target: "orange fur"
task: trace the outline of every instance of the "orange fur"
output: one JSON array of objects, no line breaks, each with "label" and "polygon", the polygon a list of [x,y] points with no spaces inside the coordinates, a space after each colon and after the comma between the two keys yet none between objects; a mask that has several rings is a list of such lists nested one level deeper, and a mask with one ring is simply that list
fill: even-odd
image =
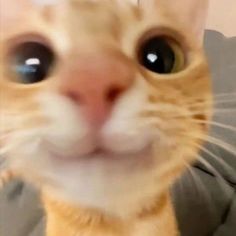
[{"label": "orange fur", "polygon": [[[0,69],[1,73],[0,82],[1,95],[0,104],[1,119],[0,132],[0,140],[3,139],[0,150],[6,148],[5,158],[10,169],[16,170],[17,175],[39,187],[42,192],[42,199],[47,215],[47,236],[141,236],[146,235],[175,236],[179,234],[169,193],[170,186],[197,157],[199,149],[207,132],[207,126],[193,121],[207,121],[211,119],[211,110],[212,96],[207,63],[202,50],[203,21],[198,18],[205,15],[205,1],[178,1],[186,8],[181,16],[173,1],[156,0],[140,1],[140,7],[118,1],[105,1],[61,0],[61,4],[39,7],[26,0],[20,6],[15,0],[11,0],[5,5],[13,10],[14,14],[3,14],[5,6],[1,6],[1,25],[2,31],[0,47]],[[117,63],[128,66],[129,74],[134,81],[117,102],[106,127],[103,144],[115,149],[120,149],[132,144],[137,148],[147,132],[148,137],[152,138],[149,149],[138,155],[115,155],[115,159],[91,155],[91,157],[73,160],[69,156],[77,156],[77,146],[83,141],[81,135],[88,125],[81,120],[79,107],[69,100],[62,91],[67,85],[76,87],[75,81],[80,69],[77,63],[82,55],[111,55],[115,55]],[[49,78],[43,82],[30,85],[19,84],[15,75],[10,72],[9,54],[19,42],[34,38],[48,45],[56,52],[58,61]],[[166,75],[154,74],[138,64],[137,49],[142,40],[152,34],[163,35],[176,41],[185,56],[185,65],[180,72]],[[109,72],[115,78],[119,76],[115,73]],[[98,83],[95,79],[90,83]],[[121,135],[121,145],[118,147]]]},{"label": "orange fur", "polygon": [[143,211],[129,219],[123,221],[118,218],[103,215],[98,211],[80,208],[76,208],[67,204],[56,201],[49,196],[44,196],[43,202],[48,214],[48,226],[46,231],[48,236],[78,235],[114,236],[122,236],[120,235],[129,236],[154,235],[178,235],[177,225],[174,216],[171,200],[167,194],[163,194],[151,208]]}]

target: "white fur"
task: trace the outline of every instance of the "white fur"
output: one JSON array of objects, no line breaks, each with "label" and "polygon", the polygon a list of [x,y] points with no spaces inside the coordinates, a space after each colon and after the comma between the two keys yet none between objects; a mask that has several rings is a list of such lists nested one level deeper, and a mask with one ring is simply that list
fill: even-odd
[{"label": "white fur", "polygon": [[[41,105],[44,117],[49,118],[50,122],[46,125],[24,133],[18,133],[18,137],[23,137],[17,149],[18,161],[14,161],[16,168],[27,170],[25,175],[34,173],[42,183],[42,187],[54,194],[59,198],[85,206],[95,207],[112,214],[122,217],[126,217],[131,214],[139,208],[140,203],[145,203],[149,197],[155,195],[160,191],[156,182],[157,170],[159,168],[156,158],[152,155],[151,144],[155,137],[156,138],[152,128],[143,125],[143,121],[139,120],[139,114],[143,109],[147,101],[145,88],[145,84],[138,83],[120,99],[115,106],[113,114],[101,131],[99,140],[95,139],[93,133],[80,112],[79,108],[66,98],[55,94],[41,94],[38,99]],[[111,154],[106,154],[92,153],[98,144],[102,147],[109,150]],[[17,140],[16,135],[13,139]]]},{"label": "white fur", "polygon": [[[40,184],[42,189],[48,191],[64,201],[84,206],[93,207],[122,218],[128,217],[150,202],[150,198],[156,197],[170,183],[160,183],[160,178],[168,171],[181,162],[181,157],[173,158],[169,154],[169,150],[172,150],[176,142],[161,131],[153,126],[152,122],[146,122],[140,115],[148,106],[148,94],[145,81],[137,78],[136,83],[116,103],[109,119],[96,135],[83,117],[79,107],[66,97],[52,92],[40,94],[37,99],[41,107],[41,114],[49,121],[45,124],[28,130],[17,131],[11,137],[9,142],[15,145],[13,153],[9,153],[12,168],[19,170],[28,179]],[[98,147],[108,151],[104,153],[94,152]],[[155,141],[155,156],[152,148]]]},{"label": "white fur", "polygon": [[[155,160],[151,153],[150,146],[153,136],[152,129],[147,129],[147,127],[142,127],[138,121],[138,115],[145,105],[146,99],[146,93],[144,88],[140,89],[138,87],[144,85],[136,85],[117,103],[112,116],[102,130],[100,138],[100,145],[103,146],[113,152],[113,154],[103,156],[99,154],[93,154],[89,155],[85,158],[74,160],[68,162],[52,163],[50,170],[54,179],[60,186],[58,189],[49,187],[50,191],[63,198],[87,206],[99,208],[109,213],[118,215],[123,217],[136,210],[141,202],[145,202],[147,198],[157,192],[157,188],[154,176],[156,172],[157,165],[154,164]],[[63,151],[69,149],[76,155],[81,155],[81,148],[88,147],[93,148],[95,144],[89,134],[89,127],[78,117],[73,121],[75,113],[66,109],[62,109],[61,104],[59,109],[64,113],[60,115],[53,109],[51,103],[51,109],[46,109],[48,114],[51,110],[51,117],[63,117],[64,121],[55,121],[53,127],[62,127],[60,131],[53,129],[54,137],[53,145],[61,143],[60,137],[63,137]],[[58,98],[57,103],[62,104],[63,98]],[[69,138],[70,136],[76,139],[73,141]],[[52,102],[47,102],[46,107]],[[77,145],[82,147],[77,149]],[[79,124],[84,124],[80,127],[79,128]],[[52,135],[52,129],[49,133]],[[80,132],[81,128],[84,132]],[[127,211],[121,210],[125,208]],[[70,104],[67,104],[69,109]],[[77,150],[80,153],[76,154]]]},{"label": "white fur", "polygon": [[[59,159],[57,163],[52,162],[49,168],[53,181],[59,185],[59,188],[46,187],[51,191],[65,199],[84,205],[100,208],[109,213],[123,216],[136,210],[140,202],[153,195],[153,191],[157,191],[154,175],[156,174],[156,167],[153,156],[151,154],[150,145],[153,138],[152,130],[142,126],[142,122],[138,121],[139,114],[145,105],[146,101],[146,92],[143,85],[137,83],[131,90],[126,93],[116,105],[112,116],[101,131],[99,140],[93,140],[93,136],[90,133],[90,129],[83,119],[78,107],[72,104],[64,98],[57,96],[41,96],[47,99],[43,102],[44,114],[52,118],[53,122],[48,128],[46,137],[50,140],[50,144],[59,149],[58,154],[67,156],[69,160],[65,161]],[[113,153],[103,156],[100,154],[89,154],[96,146],[99,141],[100,145]],[[73,155],[78,159],[75,160],[68,157]],[[120,209],[125,208],[130,210],[124,211]],[[89,155],[85,158],[86,151]]]}]

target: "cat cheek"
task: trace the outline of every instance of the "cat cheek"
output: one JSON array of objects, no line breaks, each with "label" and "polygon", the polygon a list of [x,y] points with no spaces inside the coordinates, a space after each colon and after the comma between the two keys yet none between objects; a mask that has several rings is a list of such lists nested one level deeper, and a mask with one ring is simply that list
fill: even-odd
[{"label": "cat cheek", "polygon": [[124,152],[125,153],[129,152],[130,153],[135,153],[140,152],[148,148],[151,143],[151,139],[149,135],[147,134],[142,133],[142,135],[138,133],[137,134],[133,133],[129,134],[127,133],[113,132],[115,133],[108,134],[104,136],[104,146],[112,151],[118,152],[120,153]]},{"label": "cat cheek", "polygon": [[109,150],[120,153],[136,153],[144,150],[149,148],[151,144],[154,139],[153,134],[149,128],[147,127],[139,127],[139,126],[135,121],[135,119],[130,119],[126,121],[122,119],[114,119],[107,123],[102,132],[102,144]]},{"label": "cat cheek", "polygon": [[[61,156],[58,158],[66,158],[78,156],[78,152],[81,155],[88,152],[93,146],[93,142],[90,137],[89,128],[87,124],[82,117],[77,107],[73,104],[67,99],[59,95],[55,94],[48,94],[44,93],[38,98],[42,112],[50,121],[43,129],[43,138],[46,142],[50,148],[52,156]],[[61,152],[61,155],[57,154]]]}]

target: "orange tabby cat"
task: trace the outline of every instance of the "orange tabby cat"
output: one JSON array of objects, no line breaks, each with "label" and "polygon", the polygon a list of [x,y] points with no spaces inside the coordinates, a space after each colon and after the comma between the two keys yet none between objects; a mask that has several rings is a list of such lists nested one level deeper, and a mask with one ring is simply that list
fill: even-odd
[{"label": "orange tabby cat", "polygon": [[10,0],[1,2],[1,61],[0,65],[1,75],[0,81],[1,97],[0,103],[1,121],[0,129],[1,153],[5,159],[5,163],[15,175],[33,183],[40,188],[47,216],[47,236],[175,236],[179,235],[169,192],[170,186],[189,164],[195,160],[200,146],[207,132],[206,124],[211,116],[211,91],[208,70],[202,49],[202,41],[207,8],[207,0],[140,0],[137,5],[134,1],[103,0],[99,1],[79,0]]}]

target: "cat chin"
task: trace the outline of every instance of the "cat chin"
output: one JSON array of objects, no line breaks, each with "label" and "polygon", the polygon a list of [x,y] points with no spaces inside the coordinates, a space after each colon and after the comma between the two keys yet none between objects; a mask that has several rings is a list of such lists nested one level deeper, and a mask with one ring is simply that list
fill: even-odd
[{"label": "cat chin", "polygon": [[44,185],[44,191],[50,194],[56,201],[67,203],[70,205],[84,208],[100,210],[102,213],[122,218],[126,218],[137,213],[143,208],[147,207],[145,202],[150,202],[150,199],[155,198],[162,192],[166,185],[158,184],[157,176],[159,168],[154,157],[150,156],[150,150],[138,155],[129,157],[117,158],[97,157],[75,162],[73,164],[57,165],[54,169],[50,171],[53,177],[53,181],[55,185]]},{"label": "cat chin", "polygon": [[123,193],[123,195],[116,196],[112,195],[104,197],[97,197],[97,195],[94,195],[94,199],[91,201],[80,198],[76,195],[70,194],[72,193],[67,193],[63,190],[61,191],[49,188],[44,188],[44,193],[57,202],[63,204],[65,204],[74,208],[78,208],[84,211],[94,210],[103,215],[114,218],[118,218],[122,220],[127,220],[134,217],[138,215],[142,212],[153,208],[158,200],[163,194],[167,190],[167,186],[162,186],[158,188],[156,183],[152,182],[153,183],[145,184],[146,188],[142,192],[141,189],[145,186],[140,186],[136,191]]},{"label": "cat chin", "polygon": [[146,210],[149,210],[156,206],[160,197],[166,192],[173,182],[175,177],[179,175],[183,168],[181,162],[176,159],[162,162],[163,156],[158,156],[149,149],[132,156],[124,155],[118,157],[92,156],[89,158],[71,163],[67,161],[61,164],[50,167],[50,176],[52,184],[42,184],[43,191],[55,200],[60,203],[84,210],[96,210],[105,215],[115,217],[126,220],[135,216]]}]

